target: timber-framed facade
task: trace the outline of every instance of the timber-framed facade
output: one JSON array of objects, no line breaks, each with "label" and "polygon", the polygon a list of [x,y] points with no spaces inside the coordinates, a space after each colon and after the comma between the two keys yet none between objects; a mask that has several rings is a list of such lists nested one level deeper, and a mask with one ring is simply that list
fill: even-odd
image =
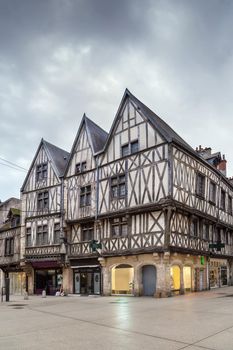
[{"label": "timber-framed facade", "polygon": [[[123,294],[161,296],[165,296],[223,286],[232,284],[233,232],[232,200],[233,196],[233,187],[231,183],[221,171],[220,163],[225,160],[218,155],[218,167],[208,148],[208,157],[193,149],[172,129],[159,117],[126,89],[109,134],[84,115],[70,154],[42,140],[22,189],[23,211],[23,220],[21,252],[24,257],[22,264],[29,277],[29,293],[40,293],[43,288],[52,295],[61,284],[68,293],[115,295]],[[92,242],[99,244],[97,250],[93,248]]]}]

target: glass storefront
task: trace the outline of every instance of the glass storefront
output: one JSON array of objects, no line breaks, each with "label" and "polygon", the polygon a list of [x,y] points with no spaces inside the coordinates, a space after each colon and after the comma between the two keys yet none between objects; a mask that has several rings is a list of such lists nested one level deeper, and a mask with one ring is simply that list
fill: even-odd
[{"label": "glass storefront", "polygon": [[225,260],[215,259],[211,259],[210,262],[210,269],[209,278],[210,288],[217,288],[228,285],[228,278],[227,261]]},{"label": "glass storefront", "polygon": [[86,295],[90,295],[94,294],[99,295],[101,292],[101,277],[100,268],[87,268],[89,267],[84,268],[74,269],[74,293],[77,294]]},{"label": "glass storefront", "polygon": [[45,290],[47,295],[55,295],[56,291],[61,288],[62,274],[62,270],[60,269],[37,269],[35,271],[34,290],[36,295],[42,294],[42,291]]}]

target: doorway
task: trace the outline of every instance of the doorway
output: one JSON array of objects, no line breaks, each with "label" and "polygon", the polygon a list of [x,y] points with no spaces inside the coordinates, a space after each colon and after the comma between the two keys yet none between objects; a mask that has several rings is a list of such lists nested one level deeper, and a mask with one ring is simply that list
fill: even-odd
[{"label": "doorway", "polygon": [[151,265],[146,265],[142,267],[142,277],[143,291],[143,295],[146,296],[154,296],[156,289],[156,270],[155,266]]},{"label": "doorway", "polygon": [[175,265],[171,267],[170,272],[170,277],[171,291],[175,294],[179,294],[180,290],[180,267],[177,265]]},{"label": "doorway", "polygon": [[134,270],[132,266],[130,265],[125,264],[121,264],[111,269],[113,270],[112,271],[112,294],[133,294],[134,286],[133,277],[134,279]]},{"label": "doorway", "polygon": [[94,271],[90,269],[82,269],[74,271],[74,293],[77,294],[86,295],[90,295],[94,294],[99,295],[101,291],[101,275],[99,270]]},{"label": "doorway", "polygon": [[184,288],[186,292],[191,292],[192,284],[192,278],[191,267],[189,266],[184,266],[183,269],[183,276],[184,284]]}]

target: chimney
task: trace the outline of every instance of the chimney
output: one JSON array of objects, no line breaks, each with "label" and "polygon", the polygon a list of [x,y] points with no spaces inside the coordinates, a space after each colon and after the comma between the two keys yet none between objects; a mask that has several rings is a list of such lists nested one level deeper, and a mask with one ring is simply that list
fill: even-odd
[{"label": "chimney", "polygon": [[217,166],[217,168],[222,174],[226,176],[226,164],[227,162],[225,158],[225,155],[223,155],[221,160]]}]

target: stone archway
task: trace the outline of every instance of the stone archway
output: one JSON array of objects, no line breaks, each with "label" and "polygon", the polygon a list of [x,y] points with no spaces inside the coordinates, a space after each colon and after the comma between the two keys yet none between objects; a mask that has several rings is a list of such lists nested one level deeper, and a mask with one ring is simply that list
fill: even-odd
[{"label": "stone archway", "polygon": [[133,294],[134,284],[134,269],[131,265],[127,264],[119,264],[111,269],[111,278],[112,284],[111,289],[111,293],[119,295],[119,294],[128,295]]}]

